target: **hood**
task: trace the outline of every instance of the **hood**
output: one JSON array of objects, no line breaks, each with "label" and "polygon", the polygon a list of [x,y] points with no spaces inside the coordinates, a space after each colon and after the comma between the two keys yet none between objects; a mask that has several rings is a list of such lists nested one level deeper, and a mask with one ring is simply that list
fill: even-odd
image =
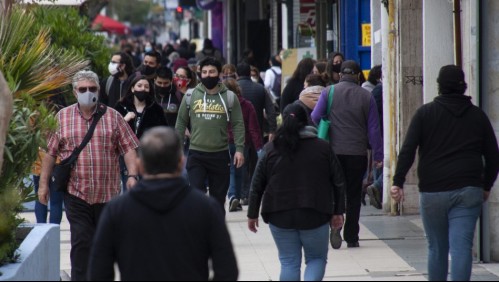
[{"label": "hood", "polygon": [[459,94],[453,95],[441,95],[435,98],[434,102],[440,105],[455,116],[460,117],[464,115],[468,109],[474,105],[471,102],[471,97]]},{"label": "hood", "polygon": [[168,212],[177,206],[187,195],[191,188],[185,178],[176,178],[174,179],[142,180],[141,180],[135,188],[129,191],[130,196],[143,205],[157,213],[163,214]]},{"label": "hood", "polygon": [[315,107],[320,97],[321,93],[324,88],[323,86],[312,86],[306,88],[300,93],[299,100],[306,105],[309,109],[313,110]]},{"label": "hood", "polygon": [[[204,94],[207,91],[205,87],[202,83],[200,83],[194,88],[198,91],[199,91]],[[218,85],[220,88],[220,94],[224,93],[228,90],[226,86],[221,82],[219,82]]]},{"label": "hood", "polygon": [[300,138],[303,139],[317,138],[318,133],[317,128],[316,128],[312,126],[305,126],[300,132]]}]

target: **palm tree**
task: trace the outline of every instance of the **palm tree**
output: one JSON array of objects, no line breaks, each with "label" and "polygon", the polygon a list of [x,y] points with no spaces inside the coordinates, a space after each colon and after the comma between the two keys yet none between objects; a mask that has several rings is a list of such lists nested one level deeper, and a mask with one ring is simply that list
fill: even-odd
[{"label": "palm tree", "polygon": [[[81,56],[73,52],[52,48],[50,40],[50,30],[41,27],[38,33],[32,36],[35,25],[35,18],[31,13],[15,6],[10,9],[0,17],[0,73],[4,74],[9,91],[2,91],[2,79],[0,79],[0,93],[5,96],[5,92],[11,93],[13,100],[13,113],[10,118],[5,146],[2,131],[0,126],[0,145],[3,149],[3,165],[0,170],[0,264],[11,261],[18,246],[15,242],[15,231],[20,220],[17,215],[20,210],[21,202],[31,191],[23,188],[23,179],[29,175],[31,165],[36,159],[39,147],[44,145],[48,132],[56,127],[55,117],[43,102],[58,90],[70,84],[74,74],[88,65],[88,61]],[[6,114],[0,121],[9,119]]]}]

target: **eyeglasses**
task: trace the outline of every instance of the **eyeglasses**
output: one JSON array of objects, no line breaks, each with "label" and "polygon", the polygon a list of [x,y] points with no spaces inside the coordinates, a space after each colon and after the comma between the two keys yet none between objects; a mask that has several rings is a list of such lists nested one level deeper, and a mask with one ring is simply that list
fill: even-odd
[{"label": "eyeglasses", "polygon": [[174,77],[180,79],[188,79],[188,77],[187,76],[175,74]]},{"label": "eyeglasses", "polygon": [[79,87],[77,88],[77,92],[82,94],[88,92],[96,93],[98,89],[98,87],[94,86],[90,86],[92,87]]}]

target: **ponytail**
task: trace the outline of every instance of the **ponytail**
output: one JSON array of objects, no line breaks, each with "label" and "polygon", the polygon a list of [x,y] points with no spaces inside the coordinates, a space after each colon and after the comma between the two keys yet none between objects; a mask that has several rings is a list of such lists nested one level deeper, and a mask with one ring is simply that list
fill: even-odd
[{"label": "ponytail", "polygon": [[303,107],[300,105],[294,103],[289,105],[284,109],[283,114],[283,123],[276,133],[276,137],[274,141],[274,145],[276,149],[281,155],[293,157],[292,156],[299,148],[300,135],[300,131],[308,124],[308,120],[307,115]]}]

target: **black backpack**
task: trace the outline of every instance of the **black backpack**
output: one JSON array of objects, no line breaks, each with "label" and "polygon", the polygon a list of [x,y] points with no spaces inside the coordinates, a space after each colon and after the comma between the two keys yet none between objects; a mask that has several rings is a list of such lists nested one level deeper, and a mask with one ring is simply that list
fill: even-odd
[{"label": "black backpack", "polygon": [[279,97],[281,96],[281,80],[282,76],[281,72],[279,75],[274,69],[271,69],[275,76],[274,84],[272,85],[271,89],[274,94]]}]

